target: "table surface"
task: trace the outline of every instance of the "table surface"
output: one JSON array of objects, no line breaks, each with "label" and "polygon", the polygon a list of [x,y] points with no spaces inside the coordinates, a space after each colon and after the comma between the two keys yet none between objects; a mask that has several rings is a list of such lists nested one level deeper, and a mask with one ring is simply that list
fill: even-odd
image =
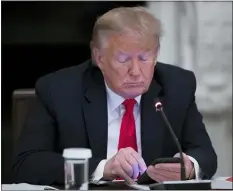
[{"label": "table surface", "polygon": [[134,190],[133,188],[128,186],[123,182],[110,182],[112,183],[108,183],[108,185],[96,185],[90,184],[89,187],[90,190]]},{"label": "table surface", "polygon": [[[89,190],[137,190],[133,188],[128,186],[128,185],[124,183],[126,182],[109,182],[109,183],[102,185],[89,184]],[[55,185],[53,186],[51,186],[60,190],[64,190],[64,187]]]},{"label": "table surface", "polygon": [[[65,190],[64,186],[54,185],[49,186],[43,185],[35,185],[24,183],[20,183],[18,184],[2,184],[1,190],[51,190],[56,189],[61,190]],[[123,182],[108,182],[108,183],[103,185],[99,185],[89,184],[89,190],[137,190],[128,186]]]},{"label": "table surface", "polygon": [[[102,185],[95,185],[90,183],[89,186],[89,190],[135,190],[137,189],[129,186],[122,181],[123,182],[107,182],[106,184]],[[2,190],[44,190],[45,186],[49,188],[49,186],[35,185],[31,185],[26,183],[22,183],[20,184],[2,184]],[[213,180],[211,180],[212,188],[213,190],[220,189],[232,189],[232,182],[230,181],[226,181],[227,177],[221,177]],[[52,185],[52,187],[56,188],[60,190],[64,190],[64,187]]]}]

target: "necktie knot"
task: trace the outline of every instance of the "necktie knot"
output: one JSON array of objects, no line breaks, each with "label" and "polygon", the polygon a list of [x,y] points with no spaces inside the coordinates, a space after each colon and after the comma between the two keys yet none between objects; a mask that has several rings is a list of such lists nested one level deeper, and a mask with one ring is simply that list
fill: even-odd
[{"label": "necktie knot", "polygon": [[126,112],[132,112],[135,104],[136,102],[136,100],[134,99],[126,99],[123,103],[124,106],[126,110]]}]

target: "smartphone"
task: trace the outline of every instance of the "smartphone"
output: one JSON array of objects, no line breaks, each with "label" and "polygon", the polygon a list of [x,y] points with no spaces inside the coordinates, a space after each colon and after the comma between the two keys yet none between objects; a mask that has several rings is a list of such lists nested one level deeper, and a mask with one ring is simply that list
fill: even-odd
[{"label": "smartphone", "polygon": [[[155,165],[161,163],[180,163],[181,161],[181,159],[177,157],[172,157],[174,158],[159,158],[154,160],[150,165],[154,166]],[[137,181],[138,184],[152,184],[158,182],[152,179],[148,176],[147,171],[145,171],[139,178]]]}]

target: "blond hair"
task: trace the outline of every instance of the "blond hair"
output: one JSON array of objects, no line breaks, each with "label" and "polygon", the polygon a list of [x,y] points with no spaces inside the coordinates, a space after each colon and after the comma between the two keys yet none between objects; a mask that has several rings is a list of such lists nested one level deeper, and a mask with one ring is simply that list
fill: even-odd
[{"label": "blond hair", "polygon": [[156,18],[150,13],[149,13],[147,9],[143,7],[118,7],[120,8],[115,8],[109,11],[97,19],[93,29],[93,33],[92,38],[91,47],[101,48],[107,46],[107,38],[112,35],[118,33],[124,33],[124,32],[140,36],[148,37],[153,36],[158,39],[158,44],[160,38],[162,34],[161,25],[160,21]]}]

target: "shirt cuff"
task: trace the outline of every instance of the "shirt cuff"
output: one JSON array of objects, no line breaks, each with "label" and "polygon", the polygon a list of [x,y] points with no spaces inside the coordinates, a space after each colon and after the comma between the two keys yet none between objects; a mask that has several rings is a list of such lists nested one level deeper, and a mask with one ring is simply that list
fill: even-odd
[{"label": "shirt cuff", "polygon": [[[188,155],[187,155],[189,159],[190,161],[191,159],[192,164],[193,162],[195,173],[195,178],[196,180],[200,180],[201,178],[201,170],[197,161],[195,161],[197,160],[192,157]],[[179,153],[178,153],[173,156],[175,157],[180,157]]]},{"label": "shirt cuff", "polygon": [[187,155],[192,162],[193,162],[194,166],[195,174],[195,178],[196,180],[200,180],[201,179],[200,174],[201,176],[201,170],[197,161],[195,161],[197,160],[192,157],[188,155]]},{"label": "shirt cuff", "polygon": [[102,177],[103,179],[104,168],[107,161],[108,160],[101,160],[96,169],[93,173],[92,176],[92,181],[99,181]]}]

